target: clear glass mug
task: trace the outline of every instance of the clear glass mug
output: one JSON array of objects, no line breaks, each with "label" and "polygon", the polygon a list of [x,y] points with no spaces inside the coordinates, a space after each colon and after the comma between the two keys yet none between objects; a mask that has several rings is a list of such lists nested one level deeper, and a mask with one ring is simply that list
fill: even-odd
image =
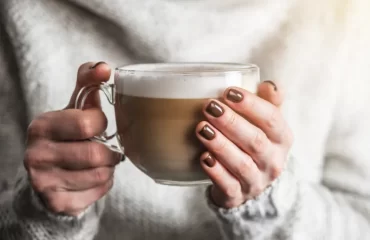
[{"label": "clear glass mug", "polygon": [[[104,144],[112,150],[125,154],[132,163],[153,180],[160,184],[184,186],[211,183],[201,167],[199,157],[206,150],[195,136],[195,127],[201,121],[205,119],[201,111],[206,101],[211,98],[221,99],[225,89],[232,86],[241,87],[255,93],[260,80],[259,69],[256,65],[247,65],[231,63],[159,63],[157,64],[144,64],[130,65],[115,69],[114,84],[103,83],[99,85],[93,85],[83,88],[78,95],[75,106],[78,110],[83,108],[86,97],[93,91],[101,90],[115,109],[116,124],[117,132],[112,135],[103,134],[90,139]],[[118,141],[118,146],[111,143],[115,137]]]}]

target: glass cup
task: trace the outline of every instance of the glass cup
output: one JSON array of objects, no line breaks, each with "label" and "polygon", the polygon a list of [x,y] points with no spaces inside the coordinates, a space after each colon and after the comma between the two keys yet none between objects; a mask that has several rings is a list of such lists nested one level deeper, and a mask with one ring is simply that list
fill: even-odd
[{"label": "glass cup", "polygon": [[[101,90],[115,109],[116,124],[117,132],[111,135],[104,133],[91,139],[104,144],[112,150],[125,154],[132,163],[153,180],[160,184],[183,186],[211,183],[200,165],[200,155],[206,150],[197,138],[195,132],[196,125],[206,118],[202,115],[202,109],[206,101],[211,98],[221,100],[224,91],[229,87],[240,87],[255,93],[260,80],[258,66],[229,63],[162,63],[160,64],[141,64],[124,66],[115,70],[114,84],[103,83],[99,85],[92,85],[81,89],[76,101],[76,108],[82,109],[86,98],[92,91]],[[118,146],[111,143],[115,137],[118,141]]]}]

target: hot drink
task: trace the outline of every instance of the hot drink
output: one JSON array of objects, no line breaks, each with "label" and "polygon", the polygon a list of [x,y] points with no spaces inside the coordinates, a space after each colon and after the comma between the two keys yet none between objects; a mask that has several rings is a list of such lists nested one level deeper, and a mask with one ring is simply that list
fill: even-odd
[{"label": "hot drink", "polygon": [[[259,69],[253,65],[227,64],[202,64],[143,64],[127,66],[116,70],[115,85],[103,85],[99,87],[108,97],[114,105],[115,109],[118,141],[129,160],[146,174],[157,182],[162,184],[185,185],[208,183],[209,181],[200,164],[200,155],[206,150],[197,138],[195,132],[196,125],[205,119],[202,109],[209,98],[221,98],[225,89],[232,86],[241,87],[254,92],[259,81]],[[109,138],[101,136],[96,138],[100,142],[106,143]],[[122,150],[110,146],[112,150]]]}]

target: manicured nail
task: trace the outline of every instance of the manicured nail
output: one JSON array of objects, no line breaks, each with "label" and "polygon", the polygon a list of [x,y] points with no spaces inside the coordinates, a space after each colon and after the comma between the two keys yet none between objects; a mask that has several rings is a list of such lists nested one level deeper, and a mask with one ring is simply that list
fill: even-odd
[{"label": "manicured nail", "polygon": [[215,138],[215,132],[207,125],[205,125],[199,132],[199,134],[203,137],[208,140],[211,140]]},{"label": "manicured nail", "polygon": [[214,158],[209,154],[206,158],[202,160],[206,166],[210,167],[211,169],[214,165],[215,167],[216,162]]},{"label": "manicured nail", "polygon": [[103,61],[99,61],[101,62],[98,62],[94,65],[90,67],[90,69],[94,69],[98,66],[102,64],[107,64]]},{"label": "manicured nail", "polygon": [[126,156],[123,154],[122,153],[121,162],[124,162],[126,160]]},{"label": "manicured nail", "polygon": [[208,105],[206,109],[206,112],[213,116],[213,117],[217,117],[215,118],[222,116],[224,112],[224,110],[217,102],[213,101],[211,101]]},{"label": "manicured nail", "polygon": [[227,99],[235,103],[238,103],[242,101],[243,100],[243,96],[242,93],[234,89],[230,89],[228,92],[227,97]]},{"label": "manicured nail", "polygon": [[273,81],[269,80],[265,81],[263,81],[272,85],[274,89],[274,91],[277,91],[277,86]]}]

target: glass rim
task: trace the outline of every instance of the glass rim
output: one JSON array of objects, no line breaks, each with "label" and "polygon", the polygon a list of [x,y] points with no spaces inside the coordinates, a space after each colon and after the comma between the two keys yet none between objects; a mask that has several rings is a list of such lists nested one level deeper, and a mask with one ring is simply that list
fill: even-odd
[{"label": "glass rim", "polygon": [[255,72],[259,70],[258,66],[254,64],[249,64],[226,62],[170,62],[166,63],[145,63],[131,64],[120,67],[115,68],[116,72],[134,75],[137,74],[156,74],[179,75],[188,75],[217,74],[240,73],[246,73]]}]

